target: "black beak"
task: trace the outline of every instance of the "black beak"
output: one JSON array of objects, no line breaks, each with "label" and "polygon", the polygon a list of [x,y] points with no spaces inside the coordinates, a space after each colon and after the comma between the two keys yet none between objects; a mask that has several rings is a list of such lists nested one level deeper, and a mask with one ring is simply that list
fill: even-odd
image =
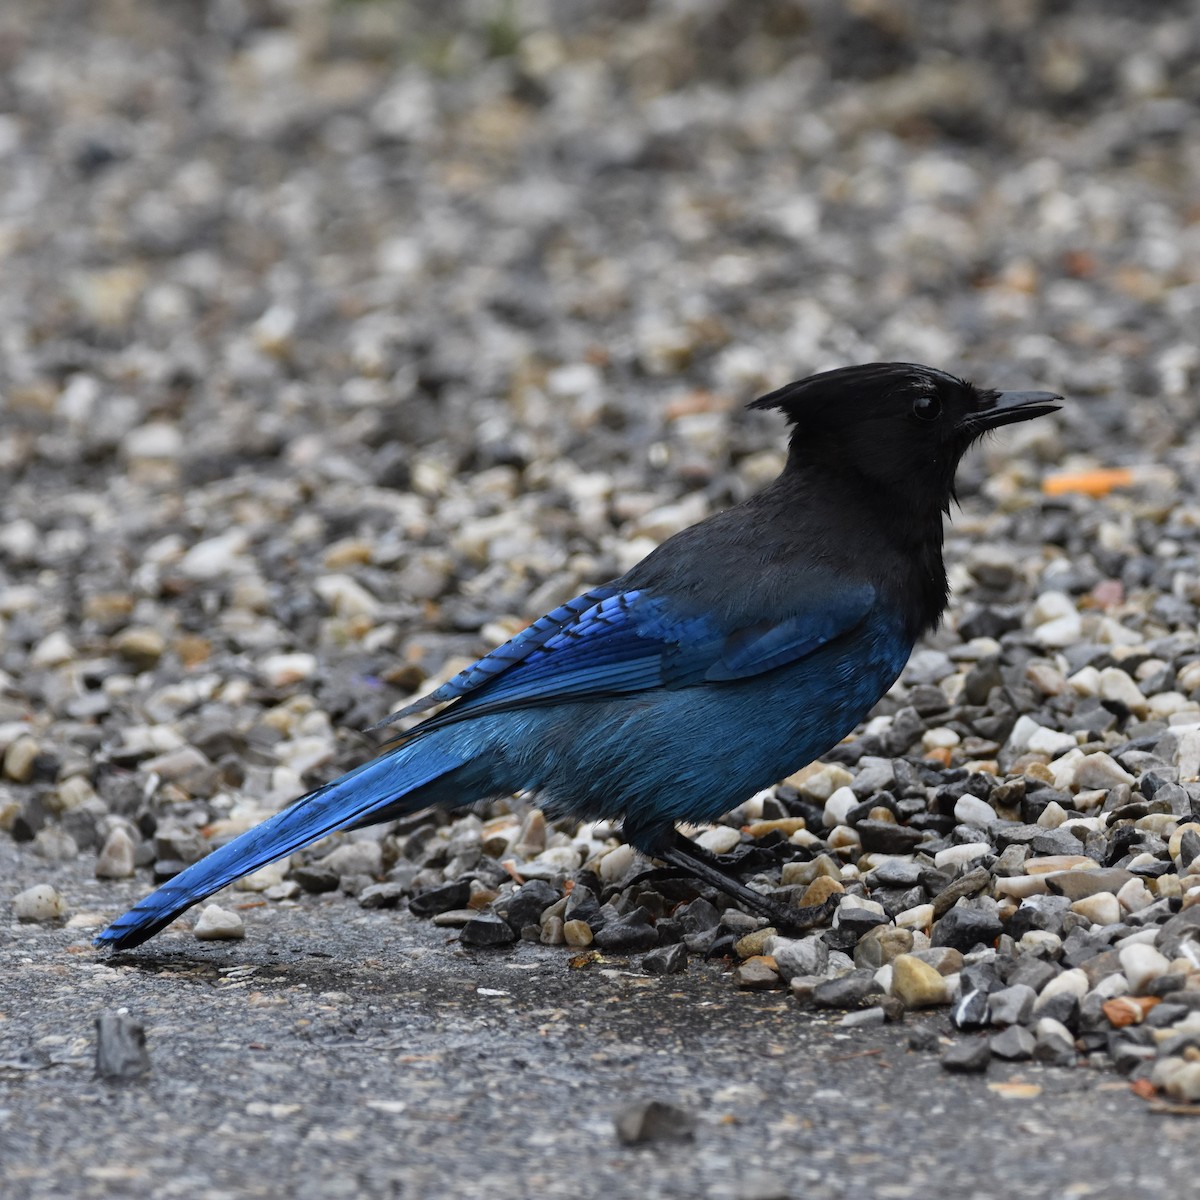
[{"label": "black beak", "polygon": [[1035,391],[1023,392],[1022,391],[982,393],[980,407],[966,417],[962,423],[963,427],[975,434],[1013,423],[1024,421],[1058,411],[1063,397],[1054,393]]}]

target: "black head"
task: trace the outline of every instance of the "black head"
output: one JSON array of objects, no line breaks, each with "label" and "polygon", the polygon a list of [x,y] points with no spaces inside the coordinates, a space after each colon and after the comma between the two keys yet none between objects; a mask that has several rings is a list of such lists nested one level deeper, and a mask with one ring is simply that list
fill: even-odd
[{"label": "black head", "polygon": [[921,512],[946,510],[954,496],[954,473],[965,450],[981,435],[1000,426],[1056,411],[1061,397],[1047,392],[999,392],[982,388],[933,368],[911,363],[874,363],[831,370],[793,383],[752,402],[751,408],[779,408],[793,425],[788,465],[855,476],[867,482],[885,504],[899,503]]}]

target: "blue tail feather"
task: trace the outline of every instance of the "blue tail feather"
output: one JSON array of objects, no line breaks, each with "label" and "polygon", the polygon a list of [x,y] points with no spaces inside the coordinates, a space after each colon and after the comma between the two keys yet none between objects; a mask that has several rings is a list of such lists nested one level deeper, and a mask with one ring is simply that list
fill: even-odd
[{"label": "blue tail feather", "polygon": [[[140,944],[167,925],[189,906],[239,878],[326,835],[349,826],[373,823],[375,813],[386,808],[391,816],[425,807],[432,801],[415,792],[464,764],[465,754],[449,749],[440,750],[425,741],[404,745],[353,770],[312,793],[185,869],[103,930],[93,944],[124,950]],[[402,804],[404,797],[412,797],[411,805]]]}]

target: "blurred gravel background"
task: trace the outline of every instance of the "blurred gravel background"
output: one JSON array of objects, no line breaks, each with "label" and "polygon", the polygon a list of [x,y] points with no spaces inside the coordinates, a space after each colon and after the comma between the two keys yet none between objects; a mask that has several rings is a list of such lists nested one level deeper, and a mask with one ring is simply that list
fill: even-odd
[{"label": "blurred gravel background", "polygon": [[[514,852],[552,885],[608,847],[607,829],[546,831],[520,811],[321,848],[343,857],[263,879],[244,945],[208,951],[183,933],[114,968],[95,965],[89,936],[160,875],[371,753],[363,727],[554,604],[623,570],[665,536],[764,484],[783,462],[780,422],[740,409],[754,395],[811,371],[872,358],[922,360],[993,386],[1054,388],[1069,398],[1060,416],[1004,432],[969,459],[949,545],[954,608],[858,744],[893,803],[943,874],[921,876],[922,904],[982,864],[992,894],[971,909],[1007,922],[1003,839],[963,794],[1026,829],[1034,823],[1148,889],[1025,929],[1114,948],[1142,907],[1166,921],[1200,879],[1182,829],[1200,809],[1200,443],[1196,439],[1200,312],[1200,24],[1193,3],[675,2],[464,3],[8,0],[0,11],[0,841],[4,901],[30,885],[58,886],[0,917],[0,1169],[7,1195],[279,1195],[471,1196],[511,1191],[662,1195],[1100,1195],[1195,1183],[1180,1141],[1106,1070],[1016,1067],[1048,1093],[992,1116],[984,1083],[944,1076],[893,1027],[848,1036],[783,993],[745,994],[700,960],[669,988],[714,1011],[716,1036],[669,1043],[688,1071],[652,1062],[657,1027],[605,1026],[629,975],[584,985],[564,950],[520,944],[494,961],[403,912],[368,914],[351,899],[374,885],[380,905],[473,870],[480,906]],[[403,1055],[449,971],[481,986],[509,960],[562,1011],[585,1007],[569,1069],[526,1055],[489,1075],[461,1048],[538,1023],[524,994],[512,1026],[479,1009],[421,1051],[449,1057],[418,1116]],[[700,1115],[694,1141],[655,1151],[618,1146],[609,1120],[638,1080]],[[92,1018],[124,1004],[148,1026],[152,1075],[119,1091],[91,1081]],[[802,782],[741,818],[804,813],[854,896],[860,820]],[[309,962],[302,982],[325,1006],[281,1023],[277,985],[211,997],[279,959]],[[913,1103],[862,1116],[881,1086],[871,1058],[818,1078],[804,1073],[821,1050],[886,1054]],[[1080,1046],[1079,1064],[1149,1067],[1155,1040],[1132,1038]],[[237,1077],[253,1037],[281,1051],[271,1071]],[[1034,937],[1025,955],[1071,975],[1071,952]],[[979,1148],[930,1133],[949,1101]],[[383,1105],[387,1127],[344,1117],[350,1095]],[[442,1095],[454,1146],[428,1145],[427,1127]],[[590,1039],[633,1045],[589,1075]],[[345,956],[346,987],[311,966],[312,954]],[[923,755],[942,782],[878,766]],[[195,1026],[178,1020],[182,977],[198,992]],[[1056,1010],[1069,1036],[1089,1032],[1080,1003]],[[796,1039],[785,1078],[758,1061]],[[962,782],[1011,775],[1030,795]],[[1200,1039],[1185,1005],[1180,1064]],[[1131,1129],[1160,1152],[1120,1151]],[[1115,488],[1088,472],[1127,467]],[[758,1046],[739,1067],[738,1029]],[[1200,1076],[1174,1097],[1200,1099]]]}]

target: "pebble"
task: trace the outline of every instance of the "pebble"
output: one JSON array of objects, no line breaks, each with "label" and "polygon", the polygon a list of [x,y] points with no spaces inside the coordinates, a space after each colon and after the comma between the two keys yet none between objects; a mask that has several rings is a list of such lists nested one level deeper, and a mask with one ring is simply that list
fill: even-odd
[{"label": "pebble", "polygon": [[203,908],[195,922],[192,931],[195,938],[199,940],[230,940],[243,939],[246,935],[245,925],[240,915],[215,904],[208,904]]},{"label": "pebble", "polygon": [[460,943],[475,948],[506,946],[518,940],[518,935],[505,920],[491,913],[474,914],[461,926]]},{"label": "pebble", "polygon": [[744,990],[768,990],[780,986],[783,981],[775,969],[774,960],[764,956],[759,955],[748,958],[736,967],[734,973],[734,982],[737,987]]},{"label": "pebble", "polygon": [[1080,969],[1076,968],[1064,971],[1048,981],[1041,989],[1034,1005],[1034,1013],[1038,1012],[1054,1002],[1058,998],[1065,997],[1078,1001],[1086,994],[1090,986],[1086,973]]},{"label": "pebble", "polygon": [[1071,907],[1073,911],[1085,917],[1094,924],[1102,926],[1114,925],[1120,921],[1122,912],[1120,903],[1116,896],[1110,893],[1102,892],[1074,902]]},{"label": "pebble", "polygon": [[1169,973],[1171,964],[1167,957],[1152,946],[1144,944],[1125,945],[1118,953],[1121,968],[1129,984],[1131,992],[1136,995],[1144,994],[1145,988],[1154,980]]},{"label": "pebble", "polygon": [[662,975],[682,973],[687,969],[688,957],[686,948],[679,942],[669,945],[656,948],[645,954],[641,962],[642,970],[649,974]]},{"label": "pebble", "polygon": [[97,857],[95,868],[95,877],[103,879],[121,879],[133,876],[135,869],[135,844],[124,828],[117,826],[109,834]]},{"label": "pebble", "polygon": [[906,1008],[911,1009],[941,1005],[950,1003],[951,995],[946,979],[931,966],[910,954],[900,954],[891,962],[892,974],[890,993],[902,1002]]},{"label": "pebble", "polygon": [[1035,1035],[1022,1025],[1014,1024],[989,1037],[989,1046],[992,1054],[997,1057],[1012,1061],[1024,1060],[1032,1058],[1036,1043]]},{"label": "pebble", "polygon": [[[592,944],[594,935],[592,929],[584,920],[571,920],[563,923],[562,928],[562,933],[565,944],[575,948],[585,948]],[[677,944],[683,952],[686,962],[686,951],[681,945]]]},{"label": "pebble", "polygon": [[125,1082],[143,1077],[151,1068],[144,1024],[126,1013],[119,1011],[107,1011],[100,1014],[95,1020],[97,1037],[95,1059],[95,1073],[98,1078],[111,1082]]},{"label": "pebble", "polygon": [[67,913],[67,902],[53,886],[46,884],[38,884],[30,887],[13,896],[11,902],[13,914],[17,920],[27,922],[45,922],[59,919]]},{"label": "pebble", "polygon": [[989,1021],[994,1026],[1003,1027],[1027,1022],[1032,1013],[1037,994],[1033,987],[1023,984],[1017,984],[991,992],[989,996]]},{"label": "pebble", "polygon": [[941,1065],[947,1072],[969,1074],[985,1072],[993,1055],[988,1039],[976,1038],[957,1042],[945,1051],[940,1059]]},{"label": "pebble", "polygon": [[9,744],[3,755],[3,773],[9,779],[19,783],[28,782],[32,776],[35,762],[40,751],[39,743],[31,736],[25,735],[17,738]]},{"label": "pebble", "polygon": [[623,1145],[640,1145],[649,1143],[691,1140],[695,1127],[695,1119],[687,1109],[668,1102],[652,1100],[634,1102],[621,1109],[614,1118],[617,1137]]}]

